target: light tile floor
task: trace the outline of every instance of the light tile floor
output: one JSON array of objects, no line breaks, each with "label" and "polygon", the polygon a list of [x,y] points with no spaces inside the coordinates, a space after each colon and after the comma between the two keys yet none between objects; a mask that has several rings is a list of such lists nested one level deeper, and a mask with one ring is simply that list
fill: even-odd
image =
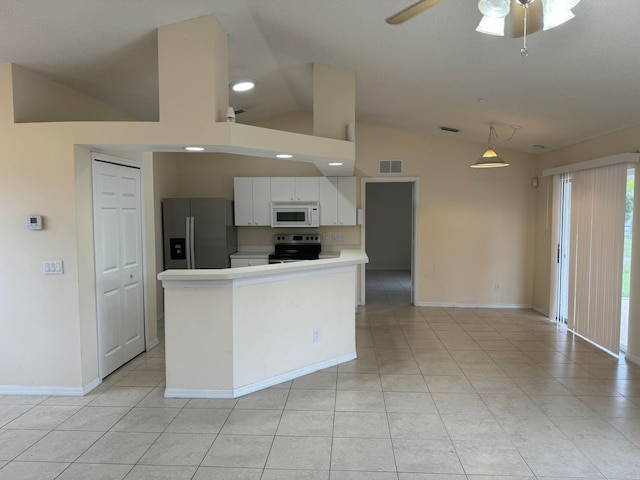
[{"label": "light tile floor", "polygon": [[107,378],[100,387],[86,397],[0,396],[0,480],[147,480],[228,480],[233,479],[294,480],[411,480],[640,479],[640,367],[604,355],[589,344],[557,330],[541,316],[529,310],[419,308],[373,298],[371,303],[356,314],[358,359],[236,400],[186,399],[163,399],[164,345],[143,354]]}]

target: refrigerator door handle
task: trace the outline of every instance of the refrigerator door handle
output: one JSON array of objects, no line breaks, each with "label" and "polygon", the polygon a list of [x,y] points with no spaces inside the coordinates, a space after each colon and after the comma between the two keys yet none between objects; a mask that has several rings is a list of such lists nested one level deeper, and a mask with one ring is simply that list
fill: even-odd
[{"label": "refrigerator door handle", "polygon": [[191,269],[191,249],[190,226],[190,217],[188,215],[185,219],[185,236],[186,240],[185,244],[186,252],[186,263],[187,261],[186,269]]},{"label": "refrigerator door handle", "polygon": [[191,215],[190,220],[189,242],[190,244],[190,253],[191,267],[189,268],[196,269],[195,254],[195,243],[194,239],[195,221],[195,217]]}]

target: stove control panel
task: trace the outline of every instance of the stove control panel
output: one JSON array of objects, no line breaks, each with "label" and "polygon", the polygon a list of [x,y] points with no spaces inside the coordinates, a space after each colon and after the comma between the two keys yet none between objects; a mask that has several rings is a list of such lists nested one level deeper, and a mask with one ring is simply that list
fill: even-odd
[{"label": "stove control panel", "polygon": [[276,234],[275,237],[275,242],[279,244],[288,244],[311,243],[320,243],[320,235],[310,234]]}]

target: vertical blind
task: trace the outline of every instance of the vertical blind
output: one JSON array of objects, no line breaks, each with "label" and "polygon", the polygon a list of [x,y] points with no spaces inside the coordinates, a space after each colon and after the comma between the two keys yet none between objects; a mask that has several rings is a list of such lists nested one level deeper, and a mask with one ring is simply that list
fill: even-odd
[{"label": "vertical blind", "polygon": [[571,202],[569,268],[569,299],[568,326],[571,330],[615,354],[619,353],[624,237],[627,165],[621,164],[584,170],[571,173]]}]

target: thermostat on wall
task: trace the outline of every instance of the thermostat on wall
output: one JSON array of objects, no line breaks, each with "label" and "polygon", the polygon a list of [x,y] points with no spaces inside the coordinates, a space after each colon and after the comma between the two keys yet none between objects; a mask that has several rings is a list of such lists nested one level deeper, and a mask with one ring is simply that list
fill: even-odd
[{"label": "thermostat on wall", "polygon": [[42,215],[30,215],[28,216],[27,217],[27,225],[28,229],[33,230],[41,230],[43,227]]}]

